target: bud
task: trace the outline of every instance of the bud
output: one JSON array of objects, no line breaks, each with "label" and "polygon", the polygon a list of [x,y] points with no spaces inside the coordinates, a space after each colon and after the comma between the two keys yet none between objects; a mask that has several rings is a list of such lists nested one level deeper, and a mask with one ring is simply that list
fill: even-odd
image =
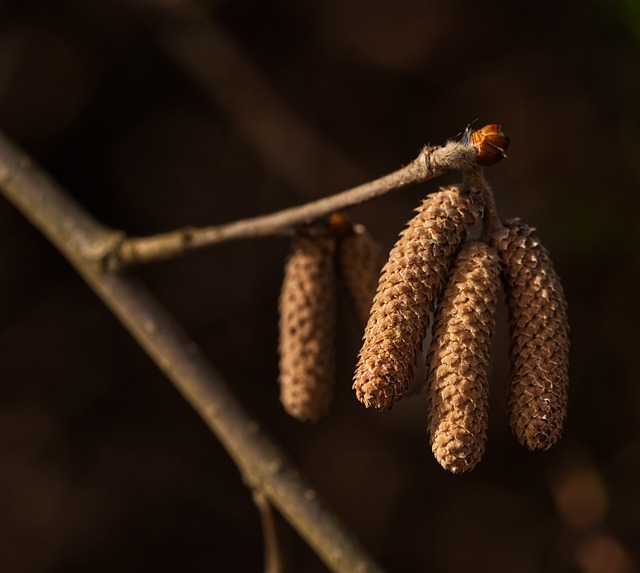
[{"label": "bud", "polygon": [[279,301],[280,319],[279,323],[280,337],[279,345],[280,363],[280,397],[286,411],[301,421],[315,421],[327,413],[332,398],[334,381],[335,279],[334,265],[335,239],[324,236],[297,235],[292,241],[291,251],[285,267],[284,278]]},{"label": "bud", "polygon": [[403,231],[391,252],[381,275],[366,329],[353,384],[358,399],[368,407],[383,409],[391,407],[408,389],[436,298],[444,281],[454,253],[482,212],[483,202],[481,195],[463,186],[451,186],[427,197],[417,210],[417,214]]},{"label": "bud", "polygon": [[470,124],[465,130],[463,137],[463,141],[467,146],[470,142],[474,146],[477,152],[477,164],[484,166],[490,166],[507,157],[505,152],[509,145],[510,141],[509,137],[504,134],[499,124],[489,124],[477,130],[472,130]]},{"label": "bud", "polygon": [[511,380],[508,403],[511,427],[521,444],[532,450],[545,450],[551,448],[560,438],[567,408],[568,393],[569,329],[566,303],[562,286],[548,253],[534,234],[534,229],[515,218],[493,232],[492,241],[502,260],[502,271],[509,309],[511,344]]},{"label": "bud", "polygon": [[500,278],[500,264],[498,256],[493,248],[481,242],[469,241],[462,245],[449,275],[435,315],[432,344],[427,359],[427,375],[428,427],[433,454],[442,467],[456,474],[472,470],[480,460],[484,452],[488,425],[488,411],[490,344],[495,328],[495,318]]}]

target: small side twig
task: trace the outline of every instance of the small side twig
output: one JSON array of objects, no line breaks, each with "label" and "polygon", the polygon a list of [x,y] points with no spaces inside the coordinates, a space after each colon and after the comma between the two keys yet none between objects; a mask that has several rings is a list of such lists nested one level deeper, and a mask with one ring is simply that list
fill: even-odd
[{"label": "small side twig", "polygon": [[187,252],[227,241],[268,236],[288,234],[295,228],[321,218],[333,212],[343,210],[393,191],[430,180],[450,170],[467,170],[476,164],[477,150],[458,141],[450,141],[442,147],[425,147],[415,160],[404,167],[392,173],[337,194],[295,207],[266,215],[240,220],[227,224],[198,228],[179,229],[166,233],[145,237],[134,237],[123,240],[103,261],[110,270],[176,257]]},{"label": "small side twig", "polygon": [[254,490],[252,493],[253,500],[259,512],[261,519],[264,543],[264,573],[289,573],[290,567],[288,556],[285,550],[285,543],[282,519],[264,494],[258,490]]}]

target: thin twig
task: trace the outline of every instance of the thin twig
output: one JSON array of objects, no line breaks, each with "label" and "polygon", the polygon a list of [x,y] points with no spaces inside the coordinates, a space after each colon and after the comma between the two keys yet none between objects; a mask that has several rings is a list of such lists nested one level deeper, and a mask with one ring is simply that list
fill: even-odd
[{"label": "thin twig", "polygon": [[255,490],[252,493],[253,500],[260,514],[262,526],[264,543],[264,573],[286,573],[290,570],[288,556],[285,550],[284,532],[282,528],[283,523],[281,518],[273,506],[261,491]]},{"label": "thin twig", "polygon": [[294,228],[311,222],[332,213],[364,202],[389,192],[430,180],[450,170],[468,169],[475,165],[477,153],[473,146],[467,146],[457,141],[451,141],[442,147],[425,147],[416,159],[403,168],[375,180],[337,194],[315,201],[274,213],[216,226],[182,229],[147,237],[133,237],[122,241],[105,260],[107,268],[113,269],[176,257],[190,251],[226,241],[286,234]]},{"label": "thin twig", "polygon": [[140,282],[118,273],[105,272],[95,261],[118,239],[118,234],[95,221],[26,156],[0,135],[0,190],[30,221],[40,229],[67,258],[199,414],[222,443],[239,468],[246,483],[262,492],[310,544],[331,570],[342,573],[365,572],[376,573],[382,570],[320,499],[313,489],[288,460],[281,449],[244,410],[220,376],[173,319]]}]

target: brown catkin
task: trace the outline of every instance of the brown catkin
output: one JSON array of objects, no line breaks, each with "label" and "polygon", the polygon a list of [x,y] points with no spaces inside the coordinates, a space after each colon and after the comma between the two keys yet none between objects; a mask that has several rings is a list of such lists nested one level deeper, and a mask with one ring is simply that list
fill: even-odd
[{"label": "brown catkin", "polygon": [[403,231],[389,255],[389,259],[382,271],[366,329],[353,384],[358,399],[368,407],[384,409],[393,405],[408,389],[437,295],[444,281],[454,253],[482,212],[483,202],[481,195],[463,186],[451,186],[427,197],[417,210],[417,214]]},{"label": "brown catkin", "polygon": [[568,390],[569,328],[566,303],[561,283],[548,253],[534,234],[534,229],[515,218],[493,232],[492,241],[502,260],[502,271],[509,311],[511,346],[511,381],[508,400],[510,424],[514,433],[522,445],[531,450],[545,450],[551,448],[560,438],[567,408]]},{"label": "brown catkin", "polygon": [[362,225],[354,225],[352,233],[348,235],[339,243],[338,252],[338,260],[340,273],[346,290],[357,317],[362,327],[367,323],[381,270],[385,262],[385,254],[382,247]]},{"label": "brown catkin", "polygon": [[455,260],[436,310],[433,331],[433,339],[427,359],[427,376],[428,428],[432,450],[437,461],[446,469],[456,474],[472,470],[480,460],[484,452],[488,423],[488,411],[490,344],[495,328],[495,318],[500,279],[500,262],[497,254],[493,248],[481,242],[469,241],[463,244]]},{"label": "brown catkin", "polygon": [[299,235],[292,240],[291,252],[285,267],[284,278],[279,301],[280,319],[279,323],[280,335],[279,347],[280,361],[280,395],[283,406],[289,414],[302,421],[315,421],[326,414],[333,395],[334,374],[335,277],[334,264],[335,242],[334,238]]}]

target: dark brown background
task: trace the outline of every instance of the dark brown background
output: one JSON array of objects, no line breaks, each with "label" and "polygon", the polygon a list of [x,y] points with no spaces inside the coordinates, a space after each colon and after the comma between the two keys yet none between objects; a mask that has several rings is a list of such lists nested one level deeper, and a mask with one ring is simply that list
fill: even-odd
[{"label": "dark brown background", "polygon": [[[504,413],[508,362],[505,315],[501,310],[493,354],[491,429],[485,458],[473,474],[455,477],[436,464],[427,445],[424,396],[401,403],[390,413],[367,412],[354,398],[350,380],[360,335],[344,299],[340,303],[338,386],[331,416],[314,426],[300,425],[282,412],[276,382],[276,304],[287,243],[283,238],[228,244],[138,271],[191,334],[255,416],[287,447],[296,462],[389,571],[484,572],[636,571],[640,557],[640,397],[638,284],[640,276],[637,253],[640,11],[633,0],[483,4],[472,0],[208,2],[203,7],[280,97],[285,107],[311,129],[322,148],[341,155],[349,168],[328,171],[321,158],[306,174],[309,185],[292,185],[239,127],[232,103],[218,104],[183,68],[159,38],[156,8],[163,12],[162,26],[174,26],[176,1],[0,1],[0,126],[41,163],[73,196],[106,223],[135,235],[221,222],[281,209],[376,177],[412,160],[422,145],[451,139],[470,121],[502,123],[512,141],[508,159],[487,171],[502,217],[519,216],[537,228],[564,281],[572,326],[571,406],[564,439],[552,453],[525,453],[510,434]],[[233,464],[205,426],[56,251],[4,199],[0,201],[0,570],[13,572],[260,571],[263,545],[257,514]],[[438,187],[435,182],[355,208],[352,213],[389,247],[423,195]],[[326,570],[294,534],[290,543],[298,572]]]}]

